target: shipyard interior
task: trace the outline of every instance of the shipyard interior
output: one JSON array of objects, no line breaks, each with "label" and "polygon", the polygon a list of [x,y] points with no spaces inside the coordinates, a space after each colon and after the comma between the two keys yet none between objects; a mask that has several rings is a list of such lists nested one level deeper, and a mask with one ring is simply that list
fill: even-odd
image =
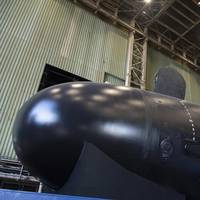
[{"label": "shipyard interior", "polygon": [[200,0],[36,0],[32,1],[10,0],[0,0],[0,128],[0,199],[31,200],[35,198],[39,200],[50,199],[54,200],[71,199],[91,199],[176,200],[195,200],[200,199],[200,75]]}]

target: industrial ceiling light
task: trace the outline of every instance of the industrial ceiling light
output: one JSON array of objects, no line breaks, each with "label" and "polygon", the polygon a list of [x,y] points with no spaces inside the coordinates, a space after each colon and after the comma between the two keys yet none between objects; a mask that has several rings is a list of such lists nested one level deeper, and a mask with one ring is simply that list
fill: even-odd
[{"label": "industrial ceiling light", "polygon": [[142,11],[143,14],[146,15],[146,11]]},{"label": "industrial ceiling light", "polygon": [[193,0],[193,2],[199,6],[200,6],[200,0]]},{"label": "industrial ceiling light", "polygon": [[147,3],[150,3],[152,1],[150,0],[144,0],[146,4]]}]

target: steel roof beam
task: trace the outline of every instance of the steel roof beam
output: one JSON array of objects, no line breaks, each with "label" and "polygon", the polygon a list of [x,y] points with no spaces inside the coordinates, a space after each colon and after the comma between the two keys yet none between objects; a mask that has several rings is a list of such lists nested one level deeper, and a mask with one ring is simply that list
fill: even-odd
[{"label": "steel roof beam", "polygon": [[[112,14],[100,7],[95,4],[96,3],[88,0],[78,0],[93,10],[97,10],[98,7],[98,12],[104,16],[116,22],[120,25],[127,29],[129,31],[137,33],[140,35],[145,37],[145,35],[143,31],[141,29],[141,31],[136,27],[133,26],[122,20],[118,17]],[[162,48],[167,50],[172,54],[173,54],[192,65],[199,69],[200,69],[200,66],[199,66],[192,61],[179,54],[172,50],[173,42],[170,48],[170,43],[168,47],[160,42],[150,37],[148,37],[148,39],[158,46]],[[169,6],[176,0],[167,1],[169,2],[165,4],[165,5],[160,11],[150,22],[147,26],[149,26],[156,21],[157,22],[166,28],[173,33],[178,36],[181,35],[170,27],[165,24],[164,24],[158,20],[158,19],[163,12],[169,8]],[[194,46],[198,49],[200,49],[200,47],[197,46],[190,41],[189,42],[186,38],[182,37],[181,39],[183,39],[194,47]],[[177,50],[181,51],[176,46]],[[168,40],[170,39],[168,38],[167,38]],[[161,36],[161,33],[160,34]]]},{"label": "steel roof beam", "polygon": [[174,0],[168,0],[166,3],[158,13],[157,15],[152,18],[152,20],[150,20],[150,21],[145,27],[147,28],[157,20],[163,13],[165,11],[176,1]]},{"label": "steel roof beam", "polygon": [[177,2],[187,9],[189,11],[194,15],[197,17],[200,17],[200,15],[190,8],[185,4],[179,0],[176,0],[176,2]]},{"label": "steel roof beam", "polygon": [[148,5],[149,4],[145,4],[138,12],[134,17],[133,19],[136,19],[143,11]]},{"label": "steel roof beam", "polygon": [[155,44],[156,44],[166,50],[170,53],[185,61],[190,64],[194,66],[196,69],[200,69],[200,66],[196,64],[194,64],[196,63],[179,54],[174,51],[171,50],[171,49],[155,40],[156,39],[148,38],[149,40]]},{"label": "steel roof beam", "polygon": [[193,24],[196,22],[194,21],[190,18],[187,16],[182,12],[173,6],[169,8],[173,10],[176,12],[189,21]]},{"label": "steel roof beam", "polygon": [[[200,19],[195,23],[182,34],[181,37],[183,37],[188,33],[196,26],[199,24],[200,24]],[[177,43],[181,38],[180,37],[176,39],[174,43]]]},{"label": "steel roof beam", "polygon": [[123,2],[132,7],[135,7],[135,4],[134,3],[136,2],[132,1],[130,3],[130,0],[123,0]]},{"label": "steel roof beam", "polygon": [[157,19],[157,23],[158,23],[162,26],[163,26],[168,29],[179,37],[179,34],[180,36],[180,38],[184,40],[188,43],[192,45],[196,48],[200,50],[200,47],[189,40],[187,39],[180,35],[181,34],[179,33],[175,30],[164,23],[158,20]]},{"label": "steel roof beam", "polygon": [[169,13],[166,12],[165,14],[175,21],[179,24],[183,26],[183,27],[187,29],[190,27],[188,26],[175,17]]},{"label": "steel roof beam", "polygon": [[98,8],[98,13],[100,13],[112,20],[115,21],[126,28],[130,31],[134,31],[144,36],[144,33],[143,32],[139,30],[127,23],[120,19],[114,15],[97,6],[96,4],[90,1],[86,0],[78,0],[83,3],[89,7],[94,10],[97,10]]},{"label": "steel roof beam", "polygon": [[161,33],[155,29],[151,27],[149,27],[149,30],[153,30],[152,31],[160,36],[161,36],[167,40],[168,42],[168,43],[172,44],[174,42],[172,40],[162,33]]},{"label": "steel roof beam", "polygon": [[[168,44],[170,45],[172,50],[174,50],[174,42],[170,39],[161,33],[154,29],[155,28],[150,27],[149,29],[155,33],[158,34],[157,37],[162,36],[162,40],[163,40]],[[175,48],[180,51],[183,52],[183,49],[181,47],[177,46]]]}]

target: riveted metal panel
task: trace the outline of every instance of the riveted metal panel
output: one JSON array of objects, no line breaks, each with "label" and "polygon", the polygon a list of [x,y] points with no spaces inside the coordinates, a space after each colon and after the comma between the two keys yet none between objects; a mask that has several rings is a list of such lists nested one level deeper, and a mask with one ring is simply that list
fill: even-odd
[{"label": "riveted metal panel", "polygon": [[47,63],[96,82],[103,82],[105,71],[118,77],[124,79],[125,66],[127,43],[127,33],[121,31],[113,26],[106,23],[67,0],[36,0],[32,1],[14,0],[0,0],[0,82],[0,108],[1,112],[0,129],[0,153],[2,158],[16,159],[12,144],[11,134],[14,119],[18,110],[23,104],[27,100],[37,91],[46,62]]},{"label": "riveted metal panel", "polygon": [[154,77],[155,75],[161,67],[171,67],[178,71],[183,77],[185,79],[186,85],[186,95],[185,99],[194,103],[200,104],[200,75],[199,75],[195,72],[187,67],[185,64],[178,60],[171,58],[152,48],[149,48],[148,52],[147,69],[147,89],[152,90],[154,86]]}]

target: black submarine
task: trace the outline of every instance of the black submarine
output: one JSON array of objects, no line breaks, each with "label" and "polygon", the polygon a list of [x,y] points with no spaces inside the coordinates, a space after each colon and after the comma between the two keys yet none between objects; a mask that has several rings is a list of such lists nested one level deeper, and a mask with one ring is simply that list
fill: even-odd
[{"label": "black submarine", "polygon": [[86,82],[73,82],[58,85],[48,88],[38,93],[34,96],[22,107],[17,116],[13,130],[13,140],[16,153],[19,159],[31,173],[40,178],[40,180],[51,188],[58,189],[67,181],[75,166],[79,158],[85,142],[92,144],[126,169],[148,179],[157,183],[167,185],[186,195],[190,199],[200,199],[200,106],[175,97],[128,87]]}]

